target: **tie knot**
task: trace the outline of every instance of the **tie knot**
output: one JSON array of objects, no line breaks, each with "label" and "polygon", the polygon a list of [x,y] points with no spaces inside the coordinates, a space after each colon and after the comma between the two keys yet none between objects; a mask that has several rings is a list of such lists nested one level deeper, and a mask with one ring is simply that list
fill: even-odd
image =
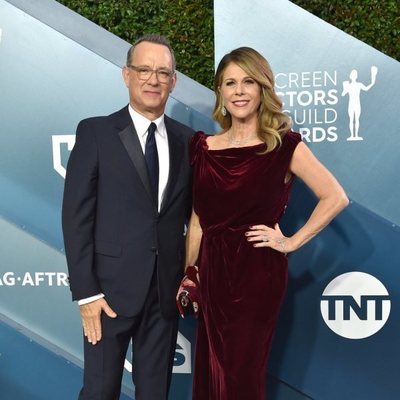
[{"label": "tie knot", "polygon": [[150,126],[149,124],[148,133],[149,135],[153,135],[155,132],[157,127],[155,123],[153,122],[151,122]]}]

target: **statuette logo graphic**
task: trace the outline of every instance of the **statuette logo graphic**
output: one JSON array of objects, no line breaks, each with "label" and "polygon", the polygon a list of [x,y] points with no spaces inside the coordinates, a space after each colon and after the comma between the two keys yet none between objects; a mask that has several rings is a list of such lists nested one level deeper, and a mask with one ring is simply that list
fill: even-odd
[{"label": "statuette logo graphic", "polygon": [[376,78],[378,70],[377,66],[371,66],[371,82],[368,86],[358,81],[357,82],[358,75],[358,71],[355,69],[352,70],[349,77],[350,79],[343,82],[343,87],[342,96],[348,95],[348,107],[349,125],[350,135],[347,139],[347,141],[359,141],[363,140],[359,133],[361,110],[361,92],[370,90],[374,86],[376,82]]}]

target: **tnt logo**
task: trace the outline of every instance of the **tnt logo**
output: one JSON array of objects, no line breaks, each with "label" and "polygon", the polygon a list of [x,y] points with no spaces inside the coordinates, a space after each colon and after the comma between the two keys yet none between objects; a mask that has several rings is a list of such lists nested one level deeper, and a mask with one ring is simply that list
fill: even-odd
[{"label": "tnt logo", "polygon": [[366,273],[358,272],[348,272],[337,277],[328,284],[323,293],[320,304],[321,312],[323,319],[330,329],[340,336],[351,339],[362,339],[371,336],[379,331],[385,324],[389,317],[391,306],[391,302],[388,292],[383,284],[376,278]]}]

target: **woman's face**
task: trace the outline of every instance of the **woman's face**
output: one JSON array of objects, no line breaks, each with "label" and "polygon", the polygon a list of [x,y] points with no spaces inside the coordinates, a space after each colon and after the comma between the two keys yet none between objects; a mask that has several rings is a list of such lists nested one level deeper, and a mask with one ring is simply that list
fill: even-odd
[{"label": "woman's face", "polygon": [[221,86],[219,88],[224,104],[229,113],[231,114],[232,120],[236,119],[243,122],[257,119],[257,114],[261,99],[261,86],[242,69],[238,65],[231,63],[226,68],[223,74]]}]

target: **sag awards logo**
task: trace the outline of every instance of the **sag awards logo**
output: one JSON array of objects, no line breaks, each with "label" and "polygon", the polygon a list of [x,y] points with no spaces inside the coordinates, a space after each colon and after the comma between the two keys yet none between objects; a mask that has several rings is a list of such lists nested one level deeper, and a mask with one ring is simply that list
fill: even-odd
[{"label": "sag awards logo", "polygon": [[389,317],[391,306],[390,296],[384,285],[375,277],[366,273],[360,272],[348,272],[337,277],[328,284],[323,293],[320,304],[321,314],[327,326],[338,335],[350,339],[363,339],[371,336],[377,333],[386,323]]},{"label": "sag awards logo", "polygon": [[[342,81],[338,76],[338,71],[318,71],[295,73],[279,73],[275,76],[277,93],[283,101],[284,111],[290,115],[296,128],[302,135],[303,139],[309,142],[335,142],[345,137],[347,141],[360,141],[364,140],[360,133],[363,92],[367,92],[375,85],[378,68],[373,65],[370,69],[370,83],[364,83],[358,79],[359,72],[354,68]],[[345,115],[339,115],[339,111],[343,109],[342,102],[346,101],[348,124],[346,124]]]},{"label": "sag awards logo", "polygon": [[52,135],[52,140],[53,166],[54,170],[60,174],[64,179],[66,175],[66,169],[65,164],[62,160],[62,148],[65,146],[69,153],[73,149],[75,142],[75,135]]},{"label": "sag awards logo", "polygon": [[21,286],[22,287],[54,286],[62,286],[67,287],[69,286],[67,273],[61,272],[46,272],[42,271],[28,272],[23,272],[19,274],[11,271],[8,271],[0,275],[0,286],[7,287]]}]

